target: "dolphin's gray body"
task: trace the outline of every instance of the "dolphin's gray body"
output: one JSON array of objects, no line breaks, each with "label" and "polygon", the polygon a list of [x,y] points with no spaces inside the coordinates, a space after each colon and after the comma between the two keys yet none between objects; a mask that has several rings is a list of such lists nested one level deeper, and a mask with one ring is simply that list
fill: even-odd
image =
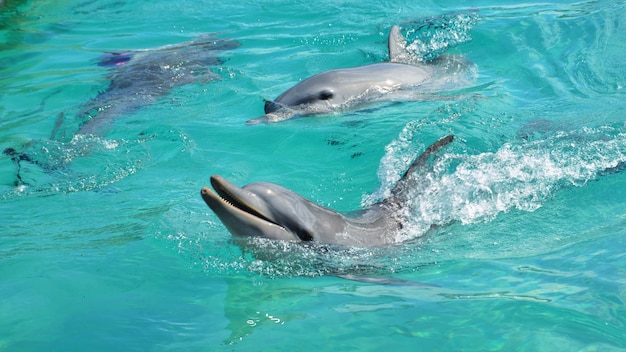
[{"label": "dolphin's gray body", "polygon": [[212,209],[232,234],[237,237],[256,236],[277,240],[294,241],[316,241],[320,243],[366,247],[387,245],[395,243],[395,234],[402,228],[403,218],[401,211],[407,202],[416,181],[413,174],[424,170],[430,156],[453,140],[453,136],[449,135],[432,144],[416,159],[393,189],[390,197],[368,208],[347,213],[340,213],[312,202],[293,192],[276,184],[263,182],[249,184],[240,188],[218,176],[211,176],[211,183],[215,192],[206,187],[202,188],[201,195],[206,204]]},{"label": "dolphin's gray body", "polygon": [[[216,38],[208,34],[193,41],[150,49],[120,52],[113,52],[103,55],[98,65],[112,68],[107,77],[110,82],[106,89],[84,104],[76,117],[78,121],[72,129],[66,132],[62,114],[60,114],[50,139],[63,142],[69,140],[76,134],[103,135],[114,120],[134,112],[168,94],[173,88],[196,82],[205,83],[220,77],[209,69],[223,62],[218,56],[221,52],[239,47],[239,41]],[[19,153],[12,148],[8,148],[4,154],[15,155]]]},{"label": "dolphin's gray body", "polygon": [[328,113],[355,108],[367,104],[384,101],[411,101],[435,99],[435,94],[443,90],[454,88],[456,82],[460,80],[459,75],[471,65],[460,57],[444,56],[427,63],[415,63],[406,49],[406,42],[398,26],[393,26],[390,31],[388,43],[390,62],[373,64],[351,68],[333,70],[320,73],[302,81],[280,95],[273,101],[266,101],[264,107],[265,115],[248,121],[247,124],[268,123],[282,121],[298,116],[305,116]]},{"label": "dolphin's gray body", "polygon": [[[193,41],[151,49],[108,54],[102,58],[99,65],[113,67],[108,77],[110,83],[107,88],[85,104],[77,116],[81,122],[77,134],[90,134],[99,135],[103,134],[113,121],[127,114],[135,112],[145,106],[153,103],[159,98],[168,94],[173,88],[196,82],[208,82],[219,77],[216,73],[211,72],[210,68],[223,62],[217,55],[223,51],[239,47],[238,41],[227,39],[219,39],[206,35]],[[59,132],[55,131],[52,137],[62,137],[63,131]]]},{"label": "dolphin's gray body", "polygon": [[[210,71],[210,66],[219,65],[222,61],[217,55],[223,51],[236,48],[240,45],[236,40],[214,38],[210,35],[205,35],[193,41],[151,49],[107,54],[100,60],[99,65],[112,68],[108,76],[110,82],[107,88],[85,104],[77,115],[78,123],[65,124],[61,113],[50,137],[50,141],[59,142],[71,148],[71,140],[77,135],[94,135],[102,137],[115,120],[132,113],[166,95],[174,88],[195,82],[208,82],[220,76]],[[17,185],[28,184],[22,179],[20,162],[24,161],[41,166],[44,170],[48,171],[61,167],[58,163],[52,162],[46,157],[41,155],[40,148],[33,148],[41,141],[34,140],[25,144],[20,151],[13,148],[6,148],[3,153],[10,156],[17,166]]]}]

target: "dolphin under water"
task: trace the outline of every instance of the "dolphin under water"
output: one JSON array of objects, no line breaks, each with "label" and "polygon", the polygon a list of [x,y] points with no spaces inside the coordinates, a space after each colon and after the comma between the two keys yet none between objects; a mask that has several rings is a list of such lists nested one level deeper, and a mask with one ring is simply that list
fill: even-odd
[{"label": "dolphin under water", "polygon": [[[193,41],[150,49],[134,51],[109,53],[103,56],[97,65],[113,68],[108,77],[110,82],[107,88],[85,104],[77,116],[81,122],[77,134],[102,134],[113,121],[127,114],[135,112],[143,107],[154,103],[157,99],[166,95],[174,88],[192,83],[207,83],[220,77],[209,69],[224,62],[218,56],[220,52],[237,48],[240,44],[236,40],[215,38],[209,35],[205,35]],[[54,131],[53,139],[58,132]]]},{"label": "dolphin under water", "polygon": [[[239,47],[239,42],[235,40],[217,38],[207,33],[192,41],[150,49],[107,53],[100,58],[98,65],[111,68],[107,78],[110,82],[106,88],[82,106],[76,117],[76,122],[65,123],[62,112],[59,116],[48,141],[58,143],[64,148],[73,149],[72,140],[80,140],[79,136],[92,136],[101,137],[106,133],[116,120],[133,113],[167,95],[174,88],[193,83],[206,83],[219,78],[219,75],[211,71],[211,66],[220,65],[224,61],[218,56],[221,52]],[[19,149],[9,148],[4,149],[4,154],[9,155],[17,166],[17,186],[28,184],[21,176],[21,162],[28,162],[39,166],[46,172],[63,166],[63,161],[53,161],[41,154],[41,149],[36,146],[42,140],[31,140]]]},{"label": "dolphin under water", "polygon": [[252,183],[241,188],[216,175],[211,176],[211,183],[215,192],[207,187],[202,188],[201,196],[205,202],[215,213],[234,237],[244,237],[255,236],[277,240],[301,242],[315,241],[321,243],[365,247],[382,246],[396,243],[396,234],[403,226],[404,219],[402,212],[417,181],[413,174],[424,171],[430,157],[453,140],[453,135],[448,135],[429,146],[411,165],[392,190],[389,197],[367,208],[347,213],[340,213],[312,202],[292,191],[276,184],[264,182]]},{"label": "dolphin under water", "polygon": [[452,97],[436,94],[443,91],[457,89],[467,79],[462,77],[464,72],[469,72],[472,64],[460,57],[451,55],[443,55],[431,61],[418,63],[406,49],[406,40],[400,32],[400,27],[395,25],[389,30],[388,47],[390,62],[372,64],[350,68],[331,70],[317,74],[300,82],[280,95],[274,101],[266,100],[264,107],[265,115],[247,121],[248,125],[277,122],[300,116],[308,116],[352,109],[368,104],[386,101],[418,101],[440,99],[448,99]]}]

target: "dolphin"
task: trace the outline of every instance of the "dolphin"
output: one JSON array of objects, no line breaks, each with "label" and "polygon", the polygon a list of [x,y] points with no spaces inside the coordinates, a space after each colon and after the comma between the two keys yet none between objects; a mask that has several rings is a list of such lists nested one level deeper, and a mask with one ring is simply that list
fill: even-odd
[{"label": "dolphin", "polygon": [[[101,135],[114,120],[127,114],[135,112],[145,106],[154,103],[157,99],[166,95],[174,88],[196,82],[206,83],[220,77],[209,69],[224,62],[217,56],[220,52],[237,48],[240,44],[236,40],[215,38],[207,34],[193,41],[143,50],[108,53],[102,56],[98,64],[100,66],[113,68],[108,76],[110,82],[107,88],[84,105],[76,117],[81,121],[80,126],[76,134],[88,134]],[[61,121],[59,121],[52,135],[52,139],[56,138]]]},{"label": "dolphin", "polygon": [[378,63],[350,68],[338,69],[322,72],[302,81],[281,94],[274,100],[266,100],[264,107],[265,115],[247,121],[248,125],[277,122],[300,116],[308,116],[352,109],[368,104],[386,101],[413,101],[441,99],[451,99],[442,95],[435,95],[440,91],[456,88],[462,79],[460,74],[468,69],[471,65],[468,61],[457,56],[445,55],[428,62],[418,62],[406,49],[406,41],[400,32],[400,27],[396,25],[391,27],[388,39],[388,47],[390,62]]},{"label": "dolphin", "polygon": [[[218,74],[212,72],[210,67],[221,64],[223,60],[218,56],[221,52],[239,47],[239,42],[235,40],[217,38],[210,34],[205,34],[192,41],[143,50],[113,52],[107,53],[100,58],[98,66],[111,68],[107,77],[109,81],[107,88],[83,105],[76,116],[77,122],[66,124],[62,112],[58,117],[49,139],[71,149],[73,139],[80,135],[90,135],[101,137],[106,133],[115,120],[135,112],[165,96],[174,88],[196,82],[207,82],[219,78]],[[5,148],[3,154],[10,156],[17,167],[16,186],[28,184],[21,176],[21,161],[37,165],[46,171],[51,171],[60,167],[55,161],[51,162],[37,150],[37,139],[26,143],[19,150],[15,148]]]},{"label": "dolphin", "polygon": [[315,241],[324,244],[334,244],[347,246],[370,247],[395,244],[395,235],[403,226],[404,218],[401,211],[409,200],[411,190],[417,186],[417,180],[413,176],[414,172],[425,171],[427,162],[431,156],[453,140],[453,135],[448,135],[429,146],[411,165],[392,190],[389,197],[365,209],[344,213],[340,213],[312,202],[292,191],[276,184],[265,182],[251,183],[241,188],[216,175],[211,176],[210,180],[215,193],[208,187],[201,188],[201,196],[206,203],[235,237],[252,237],[257,236],[275,240],[298,242]]}]

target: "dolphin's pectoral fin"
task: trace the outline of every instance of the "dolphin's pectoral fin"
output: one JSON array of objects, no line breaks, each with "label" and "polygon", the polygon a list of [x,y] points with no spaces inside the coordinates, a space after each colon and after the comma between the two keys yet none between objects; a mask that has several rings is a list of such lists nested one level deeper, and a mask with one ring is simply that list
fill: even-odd
[{"label": "dolphin's pectoral fin", "polygon": [[405,39],[400,32],[400,26],[395,25],[390,28],[388,43],[388,49],[390,58],[390,62],[405,63],[410,63],[410,55],[406,49],[407,44]]},{"label": "dolphin's pectoral fin", "polygon": [[[50,137],[51,140],[55,140],[58,137],[57,134],[63,124],[64,120],[64,113],[60,112],[55,123],[53,130]],[[63,133],[62,132],[61,138],[65,138],[65,134]]]}]

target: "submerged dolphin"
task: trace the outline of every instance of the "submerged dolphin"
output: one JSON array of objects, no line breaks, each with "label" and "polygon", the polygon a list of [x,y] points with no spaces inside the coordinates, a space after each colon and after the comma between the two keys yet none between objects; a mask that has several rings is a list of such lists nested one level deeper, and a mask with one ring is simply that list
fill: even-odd
[{"label": "submerged dolphin", "polygon": [[[150,49],[134,51],[110,53],[103,56],[97,65],[112,68],[107,78],[111,81],[107,88],[85,104],[77,115],[77,123],[65,124],[61,113],[50,136],[50,141],[59,142],[68,148],[72,148],[71,142],[77,135],[93,135],[102,137],[115,120],[132,113],[166,95],[174,88],[196,82],[208,82],[220,77],[209,68],[224,62],[217,56],[223,51],[237,48],[240,44],[236,40],[214,38],[210,35],[204,35],[193,41]],[[38,165],[47,172],[59,167],[56,162],[50,162],[36,146],[39,141],[34,140],[27,143],[19,150],[12,148],[6,148],[3,154],[10,155],[17,167],[17,186],[28,184],[21,178],[21,162],[27,162]]]},{"label": "submerged dolphin", "polygon": [[428,147],[412,164],[391,192],[391,196],[368,208],[347,213],[340,213],[312,202],[293,192],[276,184],[263,182],[249,184],[240,188],[220,177],[215,175],[210,178],[215,192],[206,187],[202,188],[201,195],[206,204],[212,209],[232,234],[237,237],[256,236],[277,240],[294,241],[316,241],[322,243],[368,247],[394,244],[396,232],[402,228],[403,218],[401,211],[409,199],[410,192],[417,185],[412,173],[424,171],[428,158],[453,140],[453,135],[448,135]]},{"label": "submerged dolphin", "polygon": [[[367,104],[385,101],[405,101],[432,100],[437,92],[455,88],[460,79],[459,74],[468,69],[470,64],[462,58],[451,56],[442,56],[427,63],[412,63],[411,54],[406,51],[406,39],[401,35],[399,26],[393,26],[390,30],[388,42],[390,62],[373,64],[358,67],[332,70],[320,73],[302,81],[280,95],[273,101],[266,101],[264,107],[265,115],[248,121],[247,124],[268,123],[282,121],[298,116],[306,116],[327,113],[354,108]],[[446,99],[442,95],[438,99]]]},{"label": "submerged dolphin", "polygon": [[[106,89],[84,105],[82,110],[76,116],[82,121],[76,134],[102,134],[114,120],[127,114],[135,112],[145,106],[153,103],[159,98],[168,94],[173,88],[196,82],[205,83],[220,77],[210,70],[210,66],[215,66],[223,62],[217,55],[222,51],[234,49],[240,45],[238,41],[227,39],[220,39],[205,35],[193,41],[151,49],[107,54],[99,61],[99,66],[113,67],[108,77],[110,83]],[[54,130],[52,138],[54,139],[58,131]]]}]

